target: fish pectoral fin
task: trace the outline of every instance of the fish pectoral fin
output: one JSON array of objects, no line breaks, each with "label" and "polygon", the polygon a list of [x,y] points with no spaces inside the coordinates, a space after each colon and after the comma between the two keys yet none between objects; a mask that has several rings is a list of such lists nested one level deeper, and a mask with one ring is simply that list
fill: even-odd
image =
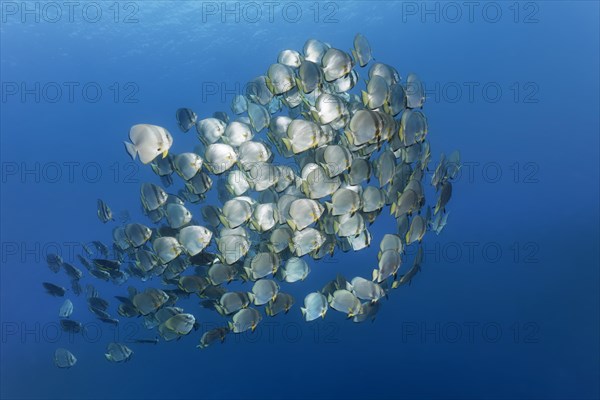
[{"label": "fish pectoral fin", "polygon": [[135,160],[137,155],[137,149],[134,144],[125,141],[124,144],[127,152],[132,159],[133,160]]}]

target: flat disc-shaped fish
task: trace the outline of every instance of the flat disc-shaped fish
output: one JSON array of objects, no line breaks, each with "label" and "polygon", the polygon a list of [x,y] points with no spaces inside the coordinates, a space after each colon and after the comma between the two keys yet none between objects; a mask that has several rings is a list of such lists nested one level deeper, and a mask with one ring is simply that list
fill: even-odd
[{"label": "flat disc-shaped fish", "polygon": [[70,299],[65,299],[65,300],[61,307],[60,308],[59,313],[59,317],[64,318],[69,318],[71,315],[73,311],[73,304]]},{"label": "flat disc-shaped fish", "polygon": [[195,321],[195,317],[191,314],[187,313],[183,313],[173,316],[163,323],[166,327],[179,335],[185,335],[189,333],[192,329],[194,325]]},{"label": "flat disc-shaped fish", "polygon": [[147,124],[139,124],[133,126],[130,130],[129,137],[132,143],[125,142],[126,149],[133,160],[138,155],[143,164],[148,164],[158,156],[162,154],[163,158],[167,155],[170,148],[173,142],[172,136],[166,129],[159,126]]},{"label": "flat disc-shaped fish", "polygon": [[237,312],[233,317],[233,321],[229,323],[230,330],[235,333],[241,333],[250,330],[254,331],[254,330],[258,324],[262,319],[260,313],[256,310],[252,308],[246,308]]},{"label": "flat disc-shaped fish", "polygon": [[207,118],[197,122],[196,127],[198,137],[204,144],[209,145],[214,143],[218,141],[224,133],[226,125],[226,123],[216,118]]},{"label": "flat disc-shaped fish", "polygon": [[212,239],[212,232],[208,229],[202,226],[191,225],[181,229],[178,235],[178,241],[185,250],[189,256],[195,256],[206,248]]},{"label": "flat disc-shaped fish", "polygon": [[141,293],[136,294],[133,298],[132,302],[142,315],[146,315],[157,310],[159,308],[168,300],[169,296],[162,290],[153,288],[150,288],[145,291]]},{"label": "flat disc-shaped fish", "polygon": [[155,210],[162,206],[166,202],[168,197],[166,192],[160,187],[154,184],[148,183],[143,183],[140,190],[141,192],[141,199],[144,206],[146,210]]},{"label": "flat disc-shaped fish", "polygon": [[186,225],[190,222],[192,218],[192,214],[187,208],[182,205],[178,204],[168,204],[166,208],[166,217],[170,227],[176,229],[178,229]]},{"label": "flat disc-shaped fish", "polygon": [[152,232],[147,226],[141,224],[135,223],[125,225],[125,235],[130,245],[137,248],[143,245],[151,238]]},{"label": "flat disc-shaped fish", "polygon": [[42,284],[46,290],[48,294],[52,295],[53,296],[62,297],[66,294],[66,289],[57,285],[47,282],[43,282]]},{"label": "flat disc-shaped fish", "polygon": [[178,257],[182,250],[182,247],[179,243],[176,238],[172,237],[165,236],[156,238],[153,243],[153,248],[155,253],[161,261],[163,263],[167,263]]},{"label": "flat disc-shaped fish", "polygon": [[104,223],[108,222],[109,221],[114,220],[111,209],[108,206],[103,200],[99,199],[97,201],[97,214],[99,219]]},{"label": "flat disc-shaped fish", "polygon": [[58,348],[55,352],[54,357],[54,361],[55,365],[59,368],[69,368],[75,365],[78,359],[68,350],[63,348]]},{"label": "flat disc-shaped fish", "polygon": [[298,68],[302,61],[302,57],[298,51],[292,50],[284,50],[279,53],[278,58],[278,63],[288,66],[292,68]]},{"label": "flat disc-shaped fish", "polygon": [[294,72],[292,68],[286,65],[278,63],[275,63],[270,66],[267,73],[267,84],[271,92],[275,95],[279,95],[288,91],[292,89],[296,85]]},{"label": "flat disc-shaped fish", "polygon": [[369,43],[365,36],[364,36],[359,33],[354,37],[354,45],[353,54],[361,67],[364,67],[372,59],[371,48]]},{"label": "flat disc-shaped fish", "polygon": [[201,348],[205,348],[216,342],[223,342],[226,336],[231,330],[227,327],[219,327],[210,330],[204,333],[200,339],[200,343],[197,347]]},{"label": "flat disc-shaped fish", "polygon": [[303,315],[306,321],[311,321],[316,319],[320,317],[323,319],[328,309],[328,305],[327,298],[322,294],[318,292],[314,292],[307,295],[304,300],[304,307],[301,308],[302,315]]},{"label": "flat disc-shaped fish", "polygon": [[231,109],[234,114],[239,114],[237,115],[244,113],[247,109],[247,98],[242,95],[238,94],[232,99],[231,108]]},{"label": "flat disc-shaped fish", "polygon": [[343,289],[341,290],[337,290],[330,296],[329,301],[330,307],[336,310],[347,314],[350,318],[360,313],[361,305],[360,300],[351,292],[347,290]]},{"label": "flat disc-shaped fish", "polygon": [[279,291],[279,285],[275,281],[267,279],[260,279],[254,283],[252,288],[252,292],[254,296],[254,303],[256,306],[265,304],[276,296]]},{"label": "flat disc-shaped fish", "polygon": [[361,277],[356,277],[351,280],[352,291],[359,299],[363,300],[367,300],[376,301],[385,296],[385,292],[381,286],[371,281]]},{"label": "flat disc-shaped fish", "polygon": [[217,245],[218,249],[224,260],[228,264],[233,264],[246,255],[250,247],[250,243],[248,239],[243,236],[237,235],[230,235],[217,239]]},{"label": "flat disc-shaped fish", "polygon": [[341,50],[333,48],[329,48],[325,53],[321,61],[322,69],[324,73],[325,80],[332,81],[348,74],[353,69],[353,62],[350,56],[345,52]]},{"label": "flat disc-shaped fish", "polygon": [[118,363],[127,361],[133,356],[133,351],[125,345],[120,343],[112,342],[108,344],[105,356],[107,360]]},{"label": "flat disc-shaped fish", "polygon": [[292,239],[292,246],[296,255],[296,256],[300,257],[313,251],[318,249],[322,246],[325,241],[325,236],[321,232],[316,229],[308,227],[301,231],[296,231]]},{"label": "flat disc-shaped fish", "polygon": [[425,90],[423,84],[416,74],[412,73],[409,73],[406,79],[406,85],[407,107],[413,109],[422,107],[425,100]]},{"label": "flat disc-shaped fish", "polygon": [[400,138],[405,146],[409,146],[424,140],[428,131],[427,121],[423,113],[419,111],[410,110],[406,110],[402,115],[399,132]]},{"label": "flat disc-shaped fish", "polygon": [[174,167],[177,172],[184,180],[188,180],[195,176],[201,168],[203,164],[203,159],[196,153],[187,152],[176,155],[173,160]]},{"label": "flat disc-shaped fish", "polygon": [[303,48],[303,52],[305,60],[315,63],[320,64],[323,57],[326,52],[330,47],[330,46],[318,40],[314,39],[310,39],[305,42],[305,44]]},{"label": "flat disc-shaped fish", "polygon": [[197,120],[197,116],[191,109],[187,108],[179,108],[176,112],[176,118],[179,128],[184,132],[188,132],[191,128],[195,126]]},{"label": "flat disc-shaped fish", "polygon": [[310,269],[306,261],[301,258],[296,257],[292,257],[288,259],[283,267],[283,278],[286,282],[291,283],[299,281],[304,280],[309,273],[310,273]]},{"label": "flat disc-shaped fish", "polygon": [[270,316],[274,316],[282,312],[287,313],[294,303],[294,299],[291,295],[284,293],[278,293],[276,297],[270,301],[265,308],[266,314]]}]

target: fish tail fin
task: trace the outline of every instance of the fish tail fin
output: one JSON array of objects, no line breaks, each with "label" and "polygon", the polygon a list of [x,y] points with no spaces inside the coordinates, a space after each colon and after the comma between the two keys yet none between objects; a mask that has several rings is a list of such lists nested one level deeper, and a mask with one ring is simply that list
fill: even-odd
[{"label": "fish tail fin", "polygon": [[292,151],[292,144],[289,138],[282,138],[281,140],[283,143],[285,147],[288,151]]},{"label": "fish tail fin", "polygon": [[310,195],[310,189],[308,183],[306,181],[302,181],[301,188],[305,195]]},{"label": "fish tail fin", "polygon": [[253,276],[252,271],[252,269],[248,267],[243,267],[244,270],[246,274],[249,278]]},{"label": "fish tail fin", "polygon": [[352,135],[352,130],[351,132],[349,128],[345,128],[343,133],[345,137],[350,145],[354,145],[354,139]]},{"label": "fish tail fin", "polygon": [[261,228],[258,222],[257,222],[253,219],[251,219],[250,222],[250,228],[256,231],[260,232],[261,230]]},{"label": "fish tail fin", "polygon": [[376,281],[378,277],[378,270],[376,269],[374,269],[372,273],[372,281]]},{"label": "fish tail fin", "polygon": [[279,270],[278,268],[278,275],[281,279],[285,281],[285,280],[287,276],[288,275],[286,270],[284,268],[280,268]]},{"label": "fish tail fin", "polygon": [[340,225],[338,221],[337,220],[333,222],[333,228],[335,233],[338,233],[339,231],[339,227]]},{"label": "fish tail fin", "polygon": [[320,118],[318,112],[315,110],[311,110],[311,115],[313,119],[315,122],[319,122],[320,120]]},{"label": "fish tail fin", "polygon": [[218,217],[220,221],[226,228],[230,228],[230,227],[229,223],[225,217],[222,213],[219,213]]},{"label": "fish tail fin", "polygon": [[369,102],[369,96],[367,92],[365,91],[361,91],[361,95],[362,101],[365,106],[367,106]]},{"label": "fish tail fin", "polygon": [[331,213],[333,208],[333,206],[331,202],[325,202],[326,207],[328,212]]},{"label": "fish tail fin", "polygon": [[291,219],[289,219],[286,221],[287,223],[290,227],[291,228],[295,231],[298,230],[297,227],[297,226],[293,220]]},{"label": "fish tail fin", "polygon": [[265,78],[265,83],[270,92],[274,94],[275,90],[272,82],[271,80],[268,76],[266,77]]},{"label": "fish tail fin", "polygon": [[124,144],[127,152],[132,159],[133,160],[135,160],[137,155],[137,150],[134,144],[125,141]]}]

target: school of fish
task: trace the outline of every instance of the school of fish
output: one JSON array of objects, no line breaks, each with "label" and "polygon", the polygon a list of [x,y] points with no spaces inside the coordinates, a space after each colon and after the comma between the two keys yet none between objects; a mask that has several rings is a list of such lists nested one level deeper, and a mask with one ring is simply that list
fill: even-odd
[{"label": "school of fish", "polygon": [[[176,123],[183,133],[195,128],[200,143],[191,151],[178,154],[169,151],[175,139],[167,129],[147,123],[132,126],[125,148],[130,157],[150,166],[161,182],[141,184],[140,201],[149,223],[133,223],[122,217],[117,221],[107,203],[98,199],[97,214],[101,222],[114,224],[111,246],[98,241],[84,247],[87,255],[78,255],[78,260],[93,278],[121,285],[132,280],[151,281],[154,285],[138,291],[131,285],[123,296],[116,296],[118,317],[143,319],[146,328],[156,331],[147,338],[138,338],[134,342],[154,344],[179,339],[200,327],[192,310],[185,310],[177,305],[178,298],[198,295],[202,306],[228,318],[228,324],[199,333],[199,349],[224,340],[226,336],[255,329],[264,317],[288,312],[297,301],[280,287],[304,280],[311,271],[308,259],[318,260],[337,251],[359,251],[371,246],[369,227],[380,215],[388,212],[397,222],[397,230],[382,236],[374,269],[364,270],[364,275],[347,279],[341,274],[322,288],[306,294],[299,310],[306,322],[325,317],[330,308],[344,314],[356,323],[374,319],[383,298],[393,289],[410,283],[421,267],[424,252],[420,244],[428,230],[440,234],[449,218],[446,208],[452,194],[452,182],[460,171],[460,154],[456,151],[442,158],[435,168],[428,167],[431,159],[427,120],[422,110],[425,100],[424,85],[413,72],[403,81],[395,67],[374,61],[369,41],[358,33],[350,53],[315,39],[307,40],[302,51],[282,50],[263,75],[248,82],[245,94],[237,94],[230,105],[234,118],[221,111],[201,120],[189,107],[176,110]],[[109,304],[90,283],[85,288],[88,310],[104,323],[118,325],[119,319],[109,313]],[[83,292],[80,281],[85,273],[53,253],[46,260],[53,273],[63,269],[71,280],[71,293],[78,295]],[[85,327],[72,318],[74,307],[72,301],[66,298],[59,310],[61,329],[78,334]],[[112,362],[126,362],[134,352],[123,343],[108,343],[105,358]],[[70,368],[78,361],[68,349],[58,348],[54,358],[57,367]],[[65,297],[68,289],[46,281],[42,285],[51,296]],[[426,205],[425,184],[431,183],[438,197],[432,205]],[[207,204],[207,193],[215,187],[220,205]],[[248,290],[227,291],[227,283],[241,281]],[[358,66],[366,72],[366,86],[359,92]],[[406,265],[406,247],[416,246],[411,265]],[[181,189],[174,194],[169,191],[178,178]]]}]

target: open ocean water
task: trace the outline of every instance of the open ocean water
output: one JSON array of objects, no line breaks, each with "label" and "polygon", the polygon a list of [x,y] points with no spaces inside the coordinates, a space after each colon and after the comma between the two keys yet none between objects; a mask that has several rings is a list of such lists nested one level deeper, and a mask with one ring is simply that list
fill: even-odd
[{"label": "open ocean water", "polygon": [[[1,141],[0,398],[125,399],[209,398],[220,399],[480,398],[501,399],[595,399],[600,397],[599,256],[599,29],[600,9],[597,1],[477,1],[473,2],[367,1],[291,2],[109,1],[1,1],[0,5]],[[203,332],[227,320],[200,306],[196,294],[177,302],[201,324],[178,341],[139,345],[132,339],[157,337],[157,331],[144,328],[143,319],[118,317],[116,295],[125,295],[128,287],[164,287],[157,276],[145,283],[134,276],[121,286],[92,277],[77,261],[83,244],[96,240],[111,244],[113,230],[128,210],[130,219],[153,226],[140,210],[139,188],[142,182],[162,183],[149,166],[131,160],[122,147],[132,124],[147,123],[163,126],[174,136],[173,153],[189,151],[199,143],[194,129],[184,134],[176,125],[175,110],[189,106],[201,119],[223,110],[233,117],[229,104],[252,78],[264,74],[282,49],[302,50],[306,39],[315,38],[349,52],[357,32],[368,38],[375,60],[396,67],[404,82],[411,71],[423,80],[432,161],[425,178],[428,203],[435,205],[436,194],[428,183],[441,154],[460,150],[462,167],[454,182],[447,227],[438,235],[429,231],[423,240],[424,262],[411,283],[390,291],[374,321],[357,324],[331,308],[324,319],[305,323],[300,311],[305,294],[320,289],[338,274],[371,277],[382,236],[398,229],[386,208],[371,227],[371,247],[309,262],[311,272],[303,282],[282,285],[282,290],[293,295],[296,303],[287,314],[264,318],[253,333],[229,334],[224,342],[201,350],[196,347]],[[76,296],[64,271],[55,274],[45,265],[48,253],[56,253],[83,270],[82,285],[93,284],[120,322],[117,327],[100,322],[87,308],[85,293]],[[75,309],[71,318],[85,324],[84,333],[72,334],[60,330],[58,310],[64,299],[48,296],[40,283],[45,280],[65,287]],[[109,363],[104,356],[108,342],[123,342],[135,352],[127,363]],[[58,347],[68,348],[78,360],[71,369],[58,369],[52,360]],[[96,199],[107,201],[118,221],[104,225],[96,217]],[[362,89],[370,68],[356,67]],[[407,248],[406,273],[416,252],[416,245]],[[187,204],[201,225],[200,204]],[[231,288],[250,290],[250,284],[231,283]],[[170,194],[181,188],[181,179],[176,178]],[[212,194],[205,203],[219,205]]]}]

